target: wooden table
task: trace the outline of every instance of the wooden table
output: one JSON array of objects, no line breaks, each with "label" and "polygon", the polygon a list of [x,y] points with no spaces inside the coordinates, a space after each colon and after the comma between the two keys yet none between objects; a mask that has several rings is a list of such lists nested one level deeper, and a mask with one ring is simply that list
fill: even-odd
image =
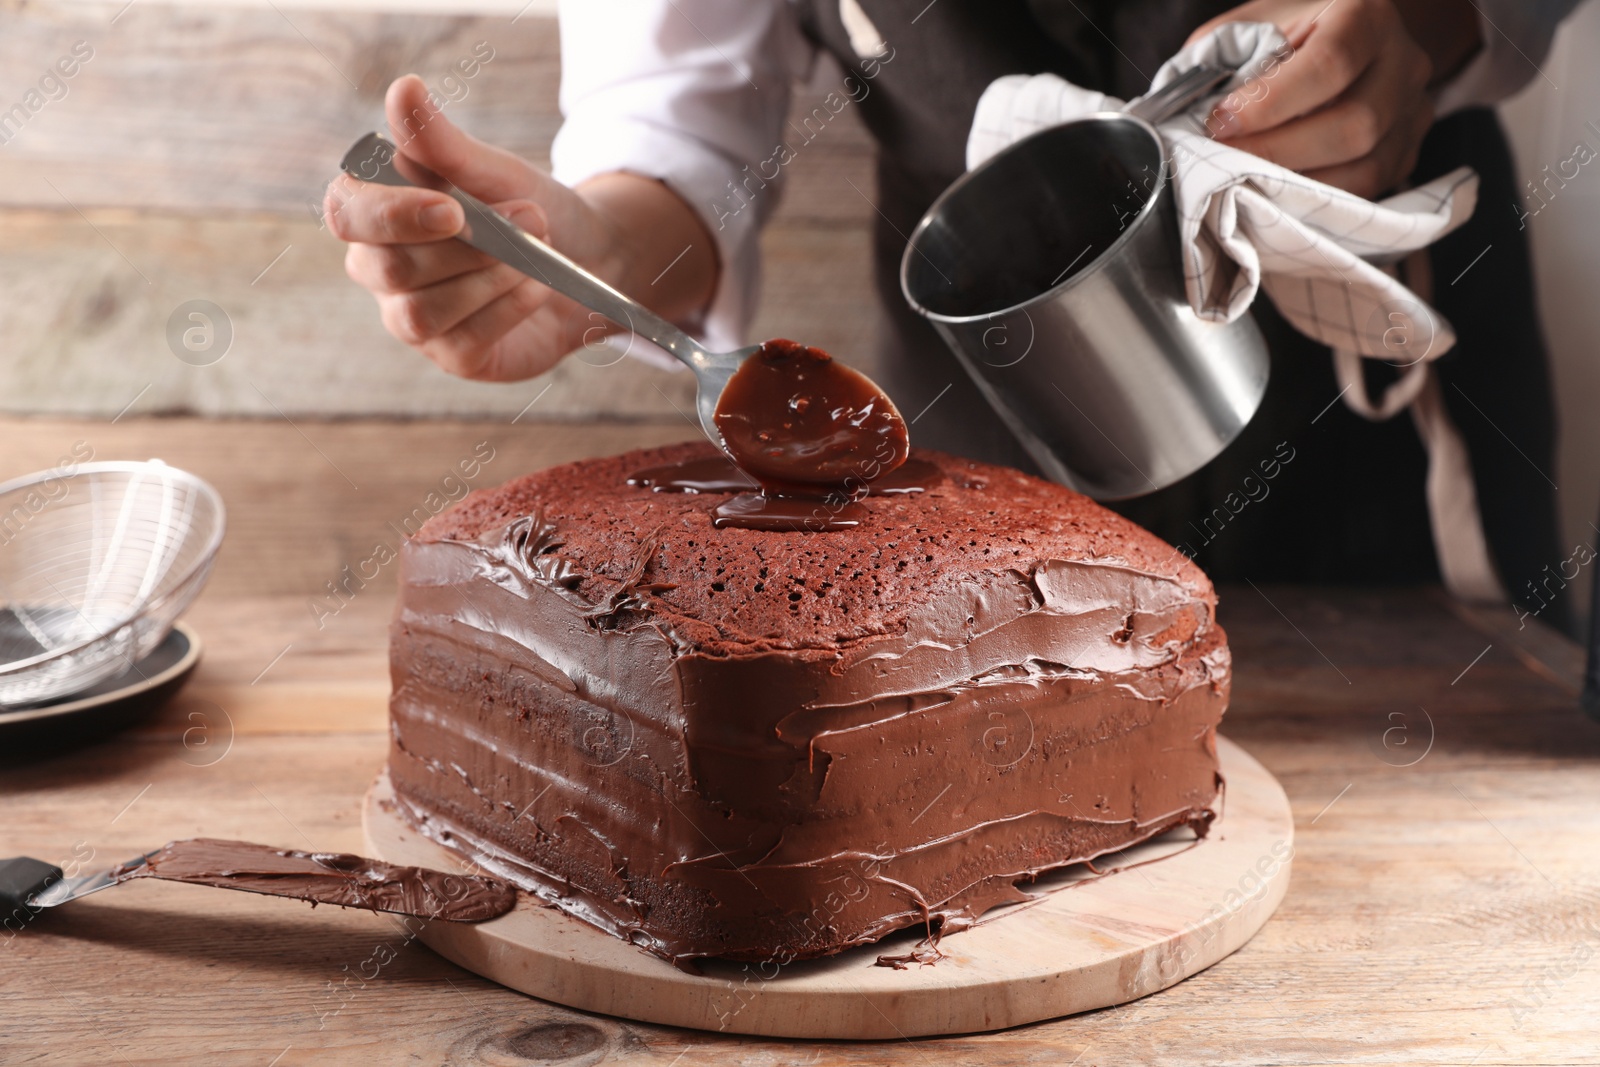
[{"label": "wooden table", "polygon": [[[1600,1063],[1600,729],[1577,711],[1578,650],[1534,623],[1523,630],[1509,613],[1466,611],[1433,590],[1323,591],[1248,586],[1224,591],[1222,618],[1232,638],[1238,678],[1224,730],[1280,776],[1295,809],[1298,856],[1287,902],[1243,951],[1170,991],[1114,1009],[991,1035],[869,1044],[810,1043],[728,1038],[588,1016],[514,994],[443,962],[378,916],[170,884],[132,883],[46,916],[3,945],[0,1062],[269,1064],[342,1063],[935,1064]],[[481,440],[496,450],[475,484],[490,484],[538,465],[688,436],[686,423],[629,426],[236,422],[159,419],[100,423],[0,420],[0,455],[7,475],[48,466],[82,439],[103,459],[158,456],[211,478],[230,505],[230,533],[211,586],[188,617],[207,643],[204,662],[190,687],[153,722],[91,748],[0,771],[0,853],[120,860],[168,839],[203,833],[320,849],[359,847],[358,805],[385,752],[385,626],[394,584],[390,566],[342,600],[323,587],[399,538],[390,525],[421,505]]]}]

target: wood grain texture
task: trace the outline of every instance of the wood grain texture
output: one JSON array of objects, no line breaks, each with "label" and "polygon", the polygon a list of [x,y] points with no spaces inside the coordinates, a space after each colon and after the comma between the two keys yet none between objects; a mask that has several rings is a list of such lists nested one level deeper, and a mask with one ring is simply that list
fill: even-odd
[{"label": "wood grain texture", "polygon": [[[657,418],[693,404],[693,378],[625,359],[610,349],[574,356],[540,379],[509,385],[468,382],[448,375],[383,331],[374,300],[346,278],[342,246],[313,222],[292,218],[153,218],[117,209],[65,215],[40,212],[0,212],[0,329],[8,339],[8,356],[0,370],[0,410],[100,415],[194,412],[264,415],[403,413],[437,416],[490,413],[509,419],[537,396],[525,419]],[[233,340],[219,361],[200,367],[178,358],[168,340],[168,320],[181,305],[196,298],[212,302],[224,315]]]},{"label": "wood grain texture", "polygon": [[[559,44],[555,20],[547,16],[433,15],[181,4],[110,2],[0,5],[0,109],[12,106],[80,40],[93,51],[59,99],[47,99],[22,122],[0,127],[11,138],[0,153],[0,206],[55,208],[119,207],[193,214],[260,212],[308,218],[344,151],[360,133],[383,123],[383,93],[395,76],[416,72],[446,101],[445,114],[475,134],[546,167],[550,142],[558,127]],[[852,170],[860,188],[870,142],[848,108],[785,169],[803,187],[807,173]],[[857,197],[837,197],[824,188],[791,196],[793,218],[854,224],[870,219],[871,209]],[[836,68],[820,63],[813,83],[796,95],[793,114],[805,114],[839,79]],[[475,76],[462,79],[455,66],[492,50]]]},{"label": "wood grain texture", "polygon": [[[548,384],[529,420],[664,418],[690,408],[691,382],[609,352],[571,357],[552,373],[514,388],[454,380],[384,332],[372,298],[345,277],[342,249],[311,212],[351,140],[382,121],[382,93],[392,77],[415,70],[440,91],[453,64],[487,45],[494,57],[450,93],[446,114],[474,133],[547,166],[549,144],[561,120],[555,103],[560,61],[553,18],[411,15],[138,3],[118,17],[119,3],[0,7],[0,121],[0,233],[0,335],[9,339],[0,370],[0,411],[113,416],[122,410],[230,415],[514,415]],[[766,294],[752,336],[801,336],[871,371],[877,314],[868,265],[872,147],[853,110],[847,109],[797,153],[773,222],[764,235]],[[223,309],[233,343],[219,362],[198,368],[176,358],[167,337],[168,320],[182,303],[200,298]],[[4,111],[80,39],[95,51],[57,99],[7,127]],[[793,112],[803,115],[838,79],[838,70],[822,62],[812,83],[797,90]]]},{"label": "wood grain texture", "polygon": [[[1600,1062],[1600,858],[1600,730],[1578,713],[1572,692],[1430,590],[1321,590],[1225,588],[1220,611],[1234,650],[1237,684],[1223,728],[1282,781],[1294,810],[1297,854],[1290,892],[1274,919],[1240,952],[1166,992],[1117,1008],[979,1037],[860,1043],[721,1038],[563,1010],[495,986],[442,961],[382,918],[183,886],[129,885],[62,910],[4,942],[0,987],[6,1006],[2,1057],[11,1062],[258,1065],[344,1062],[638,1064],[1078,1064],[1567,1064]],[[0,769],[3,852],[67,858],[78,841],[110,861],[173,837],[199,833],[358,850],[360,797],[384,759],[385,631],[392,587],[383,574],[319,631],[306,603],[327,576],[408,507],[486,430],[484,424],[347,422],[288,424],[126,419],[116,424],[0,419],[0,452],[7,474],[50,465],[75,439],[95,440],[100,456],[159,454],[204,473],[221,487],[235,519],[213,583],[188,617],[208,645],[194,685],[150,723],[99,745]],[[675,425],[571,427],[504,426],[486,481],[537,465],[681,436]],[[352,490],[306,440],[343,466],[362,489]]]},{"label": "wood grain texture", "polygon": [[[0,63],[9,72],[2,99],[9,108],[81,40],[93,54],[65,84],[66,93],[0,133],[11,133],[0,164],[0,204],[31,207],[132,207],[195,214],[260,211],[307,218],[346,147],[361,132],[383,122],[382,96],[392,78],[413,71],[450,102],[445,112],[485,137],[543,163],[560,118],[555,103],[559,69],[558,41],[550,18],[464,17],[139,3],[118,15],[122,2],[61,5],[7,4],[0,12]],[[453,67],[486,44],[493,56],[474,78],[462,80]],[[444,78],[454,73],[460,86],[446,94]]]},{"label": "wood grain texture", "polygon": [[[311,415],[514,416],[538,396],[525,421],[667,418],[693,410],[693,377],[649,365],[607,347],[572,354],[545,376],[514,384],[471,382],[449,375],[384,331],[372,296],[345,277],[342,246],[312,221],[275,217],[217,218],[150,217],[118,209],[75,214],[0,210],[0,334],[9,339],[0,370],[0,412],[116,416],[119,412],[245,415]],[[784,224],[765,233],[770,288],[752,334],[804,337],[871,373],[877,310],[868,294],[866,233]],[[220,308],[233,340],[218,361],[198,367],[176,356],[168,336],[169,321],[185,302],[200,299]]]}]

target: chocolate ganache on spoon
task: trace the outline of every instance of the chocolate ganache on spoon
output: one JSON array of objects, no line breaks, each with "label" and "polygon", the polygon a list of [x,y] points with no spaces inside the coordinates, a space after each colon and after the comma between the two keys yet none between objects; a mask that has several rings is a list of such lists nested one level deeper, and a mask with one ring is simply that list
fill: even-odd
[{"label": "chocolate ganache on spoon", "polygon": [[908,425],[887,395],[866,376],[836,361],[823,350],[779,338],[765,343],[738,368],[720,395],[714,417],[726,453],[761,489],[737,496],[715,509],[716,524],[769,529],[822,530],[848,528],[861,521],[857,500],[869,493],[872,483],[905,464],[909,451]]}]

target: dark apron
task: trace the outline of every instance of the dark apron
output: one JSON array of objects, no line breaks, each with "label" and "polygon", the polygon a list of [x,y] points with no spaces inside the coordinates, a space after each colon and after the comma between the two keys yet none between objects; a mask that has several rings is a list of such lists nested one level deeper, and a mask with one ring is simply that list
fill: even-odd
[{"label": "dark apron", "polygon": [[[1128,98],[1146,91],[1150,77],[1200,23],[1235,5],[1209,0],[860,0],[861,6],[895,53],[879,67],[859,113],[880,145],[873,270],[889,327],[882,341],[881,380],[904,412],[923,412],[914,428],[916,444],[1036,471],[931,327],[906,307],[897,273],[906,238],[934,199],[964,171],[965,143],[978,98],[995,77],[1052,72],[1080,86]],[[1428,459],[1408,414],[1372,424],[1340,404],[1329,350],[1294,331],[1263,297],[1252,308],[1272,352],[1271,383],[1255,419],[1217,459],[1175,486],[1115,508],[1186,551],[1217,581],[1386,584],[1440,581],[1423,487]],[[1554,497],[1554,420],[1548,369],[1535,309],[1527,243],[1513,208],[1518,202],[1508,147],[1493,111],[1473,108],[1438,122],[1428,135],[1413,181],[1423,182],[1465,163],[1481,175],[1479,208],[1468,223],[1430,248],[1437,308],[1455,325],[1459,343],[1435,364],[1449,410],[1468,447],[1490,553],[1512,599],[1545,621],[1569,628],[1567,601],[1553,575],[1569,553],[1557,551]],[[862,72],[839,17],[838,0],[809,0],[801,5],[807,34],[849,71]],[[1374,398],[1397,372],[1379,362],[1363,360]]]}]

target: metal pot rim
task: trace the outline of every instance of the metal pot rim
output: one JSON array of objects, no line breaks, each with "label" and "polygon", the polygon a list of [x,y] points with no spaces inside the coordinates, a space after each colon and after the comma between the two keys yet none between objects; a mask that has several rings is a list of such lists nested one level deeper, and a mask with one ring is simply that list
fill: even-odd
[{"label": "metal pot rim", "polygon": [[[1154,126],[1142,119],[1122,111],[1100,111],[1043,129],[1008,146],[954,181],[931,205],[907,241],[900,267],[900,286],[903,297],[914,311],[933,322],[952,325],[980,323],[1046,303],[1095,274],[1135,237],[1157,210],[1159,201],[1169,181],[1169,163],[1159,134]],[[1088,263],[1064,280],[1021,302],[996,310],[973,315],[953,316],[930,310],[913,296],[909,286],[909,270],[912,256],[924,254],[917,248],[919,240],[943,207],[1010,153],[1033,142],[1085,124],[1112,121],[1126,122],[1142,128],[1156,145],[1159,168],[1153,190],[1134,217],[1115,240]]]}]

